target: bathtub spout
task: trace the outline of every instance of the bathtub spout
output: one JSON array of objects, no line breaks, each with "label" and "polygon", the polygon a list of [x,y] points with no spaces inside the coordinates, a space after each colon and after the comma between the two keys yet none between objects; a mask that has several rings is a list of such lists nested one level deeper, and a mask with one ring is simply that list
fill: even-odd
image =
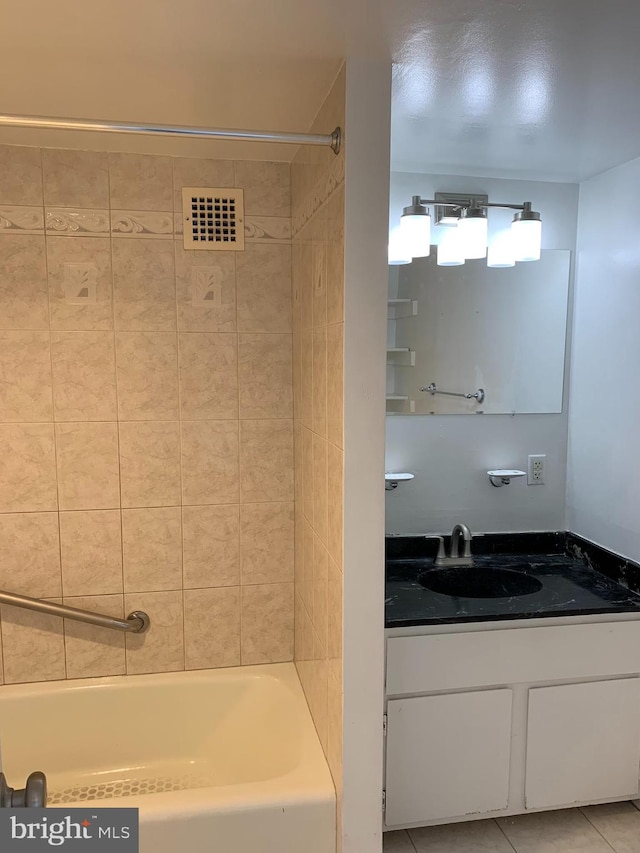
[{"label": "bathtub spout", "polygon": [[47,800],[47,784],[45,774],[37,771],[30,774],[24,789],[16,790],[8,786],[4,774],[0,772],[0,808],[18,808],[22,807],[31,808],[45,808]]}]

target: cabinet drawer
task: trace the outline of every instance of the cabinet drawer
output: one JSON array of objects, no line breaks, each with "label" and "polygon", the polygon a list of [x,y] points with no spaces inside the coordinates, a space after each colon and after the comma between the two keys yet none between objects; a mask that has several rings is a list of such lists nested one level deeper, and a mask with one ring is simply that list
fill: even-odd
[{"label": "cabinet drawer", "polygon": [[485,631],[388,638],[387,643],[387,692],[388,696],[464,688],[582,678],[593,678],[640,673],[640,621],[631,621],[527,628],[514,628]]}]

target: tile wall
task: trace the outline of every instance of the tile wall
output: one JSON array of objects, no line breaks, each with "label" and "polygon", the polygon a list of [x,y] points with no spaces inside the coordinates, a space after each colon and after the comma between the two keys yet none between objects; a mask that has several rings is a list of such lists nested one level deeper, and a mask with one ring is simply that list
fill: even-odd
[{"label": "tile wall", "polygon": [[[129,636],[6,606],[0,607],[2,677],[6,683],[287,661],[293,658],[294,532],[290,166],[284,163],[211,160],[0,146],[0,588],[119,616],[137,608],[148,611],[153,625],[145,636]],[[245,252],[184,251],[181,238],[181,186],[244,187],[247,241]]]},{"label": "tile wall", "polygon": [[[342,624],[343,575],[343,365],[344,291],[344,155],[335,156],[329,149],[301,149],[292,164],[293,278],[294,316],[294,394],[296,491],[295,500],[295,660],[314,721],[332,772],[340,804],[342,781]],[[311,129],[317,132],[344,125],[345,81],[343,69]]]}]

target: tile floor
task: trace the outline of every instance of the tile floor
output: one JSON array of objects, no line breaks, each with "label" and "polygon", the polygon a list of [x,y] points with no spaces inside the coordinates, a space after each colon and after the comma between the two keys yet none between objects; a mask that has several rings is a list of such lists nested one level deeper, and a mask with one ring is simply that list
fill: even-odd
[{"label": "tile floor", "polygon": [[384,853],[602,853],[640,853],[640,812],[630,801],[575,809],[531,814],[512,817],[430,827],[387,833],[384,838]]}]

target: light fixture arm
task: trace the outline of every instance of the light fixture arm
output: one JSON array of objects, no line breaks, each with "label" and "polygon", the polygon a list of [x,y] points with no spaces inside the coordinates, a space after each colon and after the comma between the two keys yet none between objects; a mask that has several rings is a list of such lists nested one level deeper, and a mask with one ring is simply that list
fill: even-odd
[{"label": "light fixture arm", "polygon": [[424,199],[419,196],[412,196],[412,206],[420,205],[418,206],[436,205],[440,207],[447,207],[460,209],[473,208],[496,208],[516,210],[530,212],[532,208],[532,202],[526,202],[520,205],[475,201],[471,204],[466,205],[458,203],[448,202],[432,199]]}]

